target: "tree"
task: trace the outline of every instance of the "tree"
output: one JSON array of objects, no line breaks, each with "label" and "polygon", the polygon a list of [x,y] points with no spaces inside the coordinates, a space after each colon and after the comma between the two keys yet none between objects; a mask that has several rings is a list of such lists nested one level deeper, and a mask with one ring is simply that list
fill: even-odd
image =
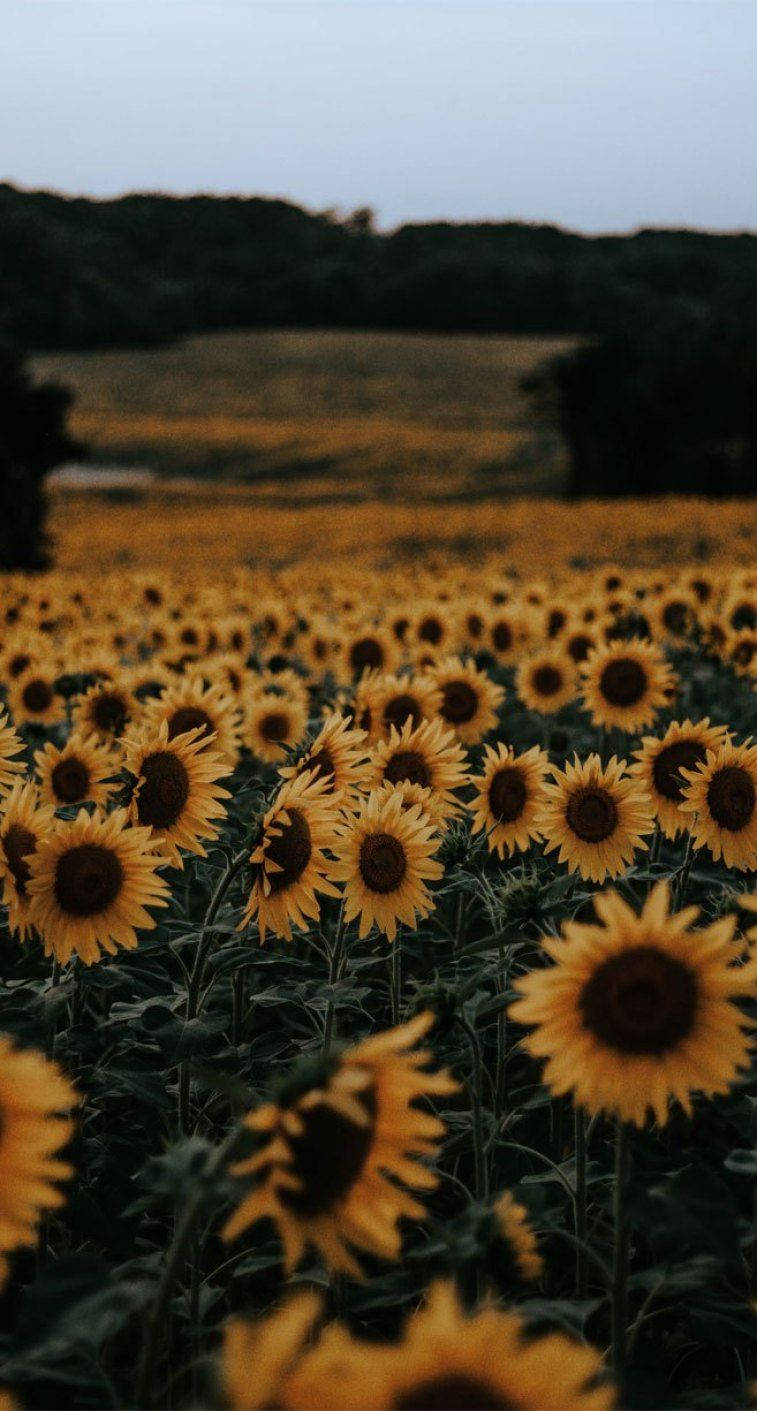
[{"label": "tree", "polygon": [[44,479],[54,467],[72,456],[82,454],[84,448],[67,434],[66,419],[73,395],[65,388],[53,383],[35,385],[20,353],[9,345],[0,345],[0,570],[36,571],[45,568],[49,563],[48,540],[45,532],[46,502]]}]

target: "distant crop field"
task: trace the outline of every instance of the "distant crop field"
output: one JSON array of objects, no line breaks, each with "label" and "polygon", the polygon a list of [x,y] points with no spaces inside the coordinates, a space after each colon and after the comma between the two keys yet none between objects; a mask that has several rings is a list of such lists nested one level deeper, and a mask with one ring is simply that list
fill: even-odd
[{"label": "distant crop field", "polygon": [[36,359],[37,375],[62,380],[77,393],[71,429],[90,445],[93,461],[145,466],[167,474],[217,474],[268,481],[334,477],[334,486],[400,496],[421,496],[553,493],[561,488],[566,460],[559,439],[535,425],[529,402],[518,386],[521,378],[549,357],[572,346],[572,339],[556,338],[458,336],[316,331],[247,331],[194,337],[167,348],[50,355]]}]

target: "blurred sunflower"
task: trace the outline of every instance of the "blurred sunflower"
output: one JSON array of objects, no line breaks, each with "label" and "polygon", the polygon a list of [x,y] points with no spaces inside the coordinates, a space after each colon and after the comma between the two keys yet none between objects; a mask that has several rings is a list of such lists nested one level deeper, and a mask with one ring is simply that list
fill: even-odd
[{"label": "blurred sunflower", "polygon": [[93,734],[101,741],[109,742],[120,737],[131,720],[140,715],[141,707],[129,687],[116,681],[100,681],[91,686],[73,703],[73,725],[80,733],[86,735]]},{"label": "blurred sunflower", "polygon": [[293,925],[306,928],[308,919],[317,919],[321,913],[316,893],[338,896],[339,892],[326,877],[330,867],[323,851],[332,841],[337,805],[328,774],[319,776],[315,769],[291,777],[281,786],[263,821],[261,836],[249,859],[254,871],[254,881],[239,929],[256,919],[261,945],[268,931],[291,941]]},{"label": "blurred sunflower", "polygon": [[517,671],[516,688],[519,698],[529,709],[546,714],[554,713],[574,700],[576,692],[576,674],[574,662],[560,649],[551,649],[532,656],[522,662]]},{"label": "blurred sunflower", "polygon": [[329,869],[329,876],[345,884],[344,920],[348,922],[359,916],[359,936],[363,938],[375,923],[391,942],[395,939],[398,920],[414,929],[419,918],[428,915],[434,906],[426,884],[443,876],[443,865],[433,858],[440,845],[439,835],[429,815],[417,803],[404,808],[401,791],[376,791],[363,801],[357,815],[335,827],[332,847],[336,860]]},{"label": "blurred sunflower", "polygon": [[107,816],[82,809],[72,822],[60,822],[40,839],[29,860],[29,919],[43,940],[46,955],[52,955],[63,965],[75,954],[88,966],[98,961],[103,951],[114,955],[119,948],[132,949],[137,946],[137,930],[153,929],[156,923],[145,907],[167,905],[169,885],[157,873],[166,860],[156,849],[157,843],[149,828],[129,826],[127,810],[119,809]]},{"label": "blurred sunflower", "polygon": [[699,602],[695,593],[681,586],[672,586],[664,591],[655,602],[651,610],[651,626],[653,635],[658,639],[666,640],[675,645],[683,645],[692,638],[698,619]]},{"label": "blurred sunflower", "polygon": [[645,736],[628,773],[639,780],[649,795],[659,825],[666,837],[672,840],[689,827],[689,816],[680,811],[686,782],[681,772],[681,768],[694,769],[706,759],[707,751],[719,748],[727,736],[725,727],[710,725],[708,717],[698,722],[688,721],[670,723],[663,737]]},{"label": "blurred sunflower", "polygon": [[441,698],[437,709],[441,718],[466,745],[480,742],[498,723],[498,710],[504,696],[504,688],[494,683],[486,673],[478,670],[473,662],[464,663],[456,658],[448,658],[430,672],[431,679]]},{"label": "blurred sunflower", "polygon": [[114,777],[122,766],[107,743],[99,743],[96,736],[87,737],[75,731],[60,749],[48,741],[34,756],[36,773],[39,779],[40,796],[44,802],[62,808],[86,802],[105,807],[118,787]]},{"label": "blurred sunflower", "polygon": [[37,788],[32,782],[17,782],[3,802],[0,814],[0,880],[2,884],[2,900],[8,910],[8,928],[24,942],[31,931],[28,885],[31,873],[29,862],[30,856],[55,825],[55,815],[53,807],[40,804]]},{"label": "blurred sunflower", "polygon": [[212,748],[222,756],[229,767],[227,773],[232,771],[239,757],[240,745],[240,712],[234,696],[217,685],[206,686],[202,678],[187,676],[167,687],[158,698],[148,701],[143,708],[143,720],[154,729],[164,718],[167,722],[169,741],[191,730],[199,730],[197,738],[207,745],[212,737]]},{"label": "blurred sunflower", "polygon": [[327,785],[326,792],[331,795],[338,795],[341,802],[348,802],[353,799],[366,779],[368,766],[365,732],[356,728],[342,714],[334,713],[327,717],[323,726],[300,760],[295,764],[281,767],[278,772],[285,780],[309,772],[313,779],[323,778]]},{"label": "blurred sunflower", "polygon": [[670,915],[668,883],[657,883],[638,916],[614,890],[595,897],[594,906],[601,925],[564,922],[562,938],[543,938],[542,946],[555,964],[519,978],[514,985],[522,997],[510,1005],[509,1014],[520,1023],[536,1027],[522,1042],[534,1057],[547,1059],[543,1080],[554,1095],[569,1094],[590,1113],[609,1112],[641,1127],[650,1108],[660,1126],[668,1121],[670,1100],[677,1100],[690,1115],[692,1092],[726,1093],[749,1058],[746,1020],[735,999],[755,994],[756,965],[740,965],[733,941],[736,918],[731,914],[700,930],[690,929],[699,912],[695,906]]},{"label": "blurred sunflower", "polygon": [[627,775],[625,762],[613,757],[604,768],[598,754],[592,754],[581,763],[577,756],[561,770],[553,765],[548,766],[553,779],[544,783],[546,797],[533,822],[544,837],[546,853],[559,848],[559,861],[588,880],[602,882],[609,876],[619,876],[632,860],[636,849],[648,849],[643,836],[654,829],[653,809],[649,796],[637,780]]},{"label": "blurred sunflower", "polygon": [[468,806],[473,814],[471,834],[485,830],[488,848],[502,858],[519,850],[525,851],[533,840],[539,840],[541,836],[535,824],[536,817],[547,798],[544,786],[548,755],[537,746],[517,755],[512,747],[500,742],[495,746],[487,746],[485,750],[482,775],[471,778],[477,796]]},{"label": "blurred sunflower", "polygon": [[361,1279],[363,1272],[351,1248],[390,1260],[399,1258],[401,1241],[398,1225],[400,1218],[423,1219],[426,1209],[402,1187],[433,1190],[438,1179],[418,1158],[433,1157],[445,1129],[441,1121],[420,1108],[421,1099],[454,1093],[459,1085],[445,1072],[425,1072],[431,1053],[411,1050],[434,1023],[434,1015],[425,1012],[403,1026],[373,1036],[352,1048],[315,1061],[308,1056],[284,1082],[278,1100],[249,1113],[245,1125],[261,1138],[262,1147],[256,1154],[233,1165],[232,1174],[255,1179],[255,1185],[225,1225],[221,1235],[228,1241],[266,1216],[275,1223],[282,1239],[286,1271],[294,1269],[310,1246],[318,1250],[329,1268]]},{"label": "blurred sunflower", "polygon": [[506,665],[516,661],[522,654],[524,647],[533,635],[533,624],[521,608],[514,605],[496,607],[489,615],[483,644],[495,657],[500,664]]},{"label": "blurred sunflower", "polygon": [[399,676],[391,674],[380,674],[374,678],[372,683],[374,707],[377,714],[380,731],[386,737],[394,726],[399,732],[409,720],[414,729],[424,720],[430,720],[437,714],[441,703],[440,693],[430,676],[418,674],[407,676]]},{"label": "blurred sunflower", "polygon": [[461,607],[458,625],[461,644],[475,651],[481,650],[485,645],[490,610],[485,598],[481,596],[468,601]]},{"label": "blurred sunflower", "polygon": [[581,692],[584,708],[589,711],[594,725],[619,728],[625,731],[634,732],[650,725],[658,711],[669,703],[670,692],[676,679],[658,645],[635,639],[631,642],[611,642],[598,646],[583,663]]},{"label": "blurred sunflower", "polygon": [[307,730],[308,717],[306,704],[300,698],[284,694],[277,695],[261,693],[245,700],[243,718],[243,741],[256,758],[266,763],[278,763],[285,759],[287,751],[299,745]]},{"label": "blurred sunflower", "polygon": [[391,633],[381,626],[360,626],[346,633],[341,643],[341,652],[334,664],[341,679],[351,681],[359,679],[365,670],[392,671],[398,663],[400,655],[399,645]]},{"label": "blurred sunflower", "polygon": [[[287,1380],[303,1355],[307,1355],[309,1341],[322,1309],[322,1300],[314,1290],[300,1290],[289,1295],[284,1306],[255,1323],[242,1317],[231,1318],[224,1327],[220,1369],[224,1400],[230,1411],[263,1411],[269,1407],[284,1405],[283,1395]],[[319,1411],[326,1411],[328,1401],[319,1401]]]},{"label": "blurred sunflower", "polygon": [[599,643],[598,633],[585,625],[579,625],[569,628],[564,637],[561,644],[564,651],[577,667],[582,665]]},{"label": "blurred sunflower", "polygon": [[397,783],[405,781],[429,788],[453,811],[460,811],[460,806],[455,798],[455,791],[467,784],[466,752],[454,735],[439,718],[432,721],[424,721],[415,729],[409,720],[399,733],[393,726],[387,740],[379,740],[374,747],[370,779],[370,783],[375,786],[384,782]]},{"label": "blurred sunflower", "polygon": [[151,827],[166,857],[176,868],[183,868],[181,848],[202,857],[207,855],[202,842],[216,838],[226,810],[222,800],[229,798],[229,793],[216,782],[228,773],[225,760],[208,745],[197,729],[169,740],[166,720],[156,729],[142,727],[131,732],[124,740],[124,765],[137,778],[130,806],[131,823]]},{"label": "blurred sunflower", "polygon": [[30,724],[49,726],[63,719],[65,714],[65,704],[63,698],[55,692],[56,671],[52,664],[45,663],[27,668],[11,684],[8,691],[8,702],[15,725]]},{"label": "blurred sunflower", "polygon": [[680,807],[683,813],[690,817],[689,828],[696,849],[707,846],[716,861],[722,858],[727,867],[748,871],[757,869],[757,746],[750,739],[740,746],[728,739],[716,749],[708,749],[705,760],[694,770],[683,768],[682,773],[686,782]]},{"label": "blurred sunflower", "polygon": [[15,757],[24,751],[24,744],[12,727],[9,722],[7,714],[3,712],[0,716],[0,796],[11,788],[18,774],[25,772],[25,765]]},{"label": "blurred sunflower", "polygon": [[456,615],[450,609],[448,605],[428,601],[414,606],[411,623],[411,636],[417,648],[430,649],[435,658],[449,651],[454,645],[457,633]]},{"label": "blurred sunflower", "polygon": [[56,1183],[73,1175],[72,1166],[56,1157],[72,1136],[73,1122],[65,1114],[78,1104],[78,1096],[58,1067],[34,1051],[15,1049],[10,1038],[0,1034],[0,1287],[7,1267],[5,1256],[16,1248],[34,1245],[36,1238],[36,1226],[42,1212],[63,1205],[64,1197]]},{"label": "blurred sunflower", "polygon": [[757,630],[745,629],[729,634],[723,645],[723,654],[726,660],[730,662],[737,674],[749,678],[757,677]]},{"label": "blurred sunflower", "polygon": [[496,1245],[502,1244],[517,1276],[525,1282],[538,1282],[544,1273],[544,1261],[538,1250],[537,1240],[526,1209],[509,1191],[504,1191],[495,1202],[491,1210],[492,1224],[491,1240],[494,1247],[493,1252],[496,1256]]}]

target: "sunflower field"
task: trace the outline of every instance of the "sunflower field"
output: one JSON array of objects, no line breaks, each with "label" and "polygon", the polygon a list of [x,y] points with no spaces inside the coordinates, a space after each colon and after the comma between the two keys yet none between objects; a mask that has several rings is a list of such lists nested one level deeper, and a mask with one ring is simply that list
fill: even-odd
[{"label": "sunflower field", "polygon": [[560,568],[538,580],[488,557],[472,568],[448,559],[375,569],[321,559],[298,567],[99,575],[65,571],[0,581],[0,1408],[206,1408],[210,1411],[489,1411],[586,1411],[748,1407],[757,1397],[757,1086],[749,1057],[757,988],[757,710],[757,572],[750,565]]}]

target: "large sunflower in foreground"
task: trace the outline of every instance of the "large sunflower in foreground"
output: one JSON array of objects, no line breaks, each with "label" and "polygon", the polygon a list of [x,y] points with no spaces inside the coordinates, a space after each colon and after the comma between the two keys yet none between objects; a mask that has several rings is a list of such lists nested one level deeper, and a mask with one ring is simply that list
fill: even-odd
[{"label": "large sunflower in foreground", "polygon": [[750,871],[757,869],[757,745],[750,740],[739,746],[728,740],[717,749],[708,750],[705,761],[694,770],[682,769],[686,784],[680,809],[690,817],[689,827],[696,848],[707,846],[716,861],[722,858],[727,867]]},{"label": "large sunflower in foreground", "polygon": [[582,667],[582,697],[584,706],[590,713],[593,724],[633,732],[649,726],[659,710],[668,704],[676,679],[659,646],[636,639],[631,642],[612,642],[598,646],[589,655]]},{"label": "large sunflower in foreground", "polygon": [[28,861],[31,875],[28,884],[30,921],[43,939],[46,956],[53,954],[62,965],[76,953],[87,966],[99,961],[102,950],[113,955],[119,948],[132,949],[137,946],[137,930],[153,929],[156,923],[146,908],[168,904],[169,886],[157,873],[166,861],[150,828],[129,826],[127,810],[121,808],[108,815],[90,814],[83,808],[72,822],[60,822],[39,843]]},{"label": "large sunflower in foreground", "polygon": [[329,869],[329,876],[345,884],[344,915],[345,923],[359,917],[359,937],[364,938],[375,923],[391,942],[395,939],[398,921],[414,929],[419,918],[427,916],[434,907],[427,883],[443,876],[443,865],[435,859],[441,840],[435,824],[420,803],[404,806],[402,791],[397,788],[390,792],[385,789],[374,791],[361,805],[357,814],[335,828],[332,847],[336,860]]},{"label": "large sunflower in foreground", "polygon": [[0,881],[2,885],[2,900],[8,910],[8,928],[23,941],[31,932],[29,885],[30,875],[30,856],[55,825],[55,812],[51,806],[41,805],[36,787],[33,783],[18,781],[3,803],[0,815]]},{"label": "large sunflower in foreground", "polygon": [[546,714],[554,713],[574,700],[576,691],[576,675],[574,661],[558,649],[541,652],[526,659],[518,668],[516,680],[517,693],[521,701],[531,710]]},{"label": "large sunflower in foreground", "polygon": [[640,783],[627,775],[625,762],[612,758],[604,768],[598,755],[592,754],[582,763],[577,756],[561,770],[552,764],[549,768],[553,779],[544,783],[546,799],[535,818],[535,826],[544,837],[546,853],[559,848],[559,861],[588,880],[603,882],[606,878],[620,875],[631,861],[637,849],[648,849],[643,836],[653,831],[654,823],[651,801]]},{"label": "large sunflower in foreground", "polygon": [[438,711],[442,720],[466,744],[477,743],[498,724],[497,712],[504,696],[504,688],[493,682],[485,672],[478,670],[473,662],[464,663],[457,658],[449,658],[431,671],[431,678],[441,697]]},{"label": "large sunflower in foreground", "polygon": [[424,1071],[431,1056],[428,1051],[411,1051],[418,1040],[431,1028],[435,1017],[427,1012],[400,1027],[379,1034],[339,1054],[323,1059],[316,1070],[308,1058],[287,1079],[278,1101],[259,1108],[247,1117],[246,1126],[262,1140],[261,1150],[231,1167],[234,1175],[253,1178],[255,1185],[226,1224],[222,1236],[229,1240],[266,1216],[276,1223],[282,1240],[286,1269],[291,1272],[310,1246],[318,1250],[329,1267],[361,1278],[362,1271],[352,1249],[395,1260],[401,1251],[400,1217],[422,1219],[426,1209],[399,1184],[430,1191],[438,1180],[417,1158],[433,1156],[445,1129],[441,1121],[418,1107],[420,1099],[455,1092],[458,1086],[447,1074]]},{"label": "large sunflower in foreground", "polygon": [[24,748],[23,743],[9,723],[7,714],[3,712],[0,715],[0,795],[10,789],[19,773],[25,773],[25,765],[15,757],[22,753]]},{"label": "large sunflower in foreground", "polygon": [[231,771],[239,758],[240,740],[239,723],[240,713],[237,703],[232,694],[218,685],[206,686],[202,678],[188,676],[180,679],[166,688],[158,699],[147,702],[143,709],[143,719],[155,728],[164,718],[168,725],[168,738],[172,739],[191,730],[199,730],[199,739],[206,743],[212,738],[212,748],[223,756]]},{"label": "large sunflower in foreground", "polygon": [[55,1183],[72,1176],[72,1168],[55,1155],[68,1143],[74,1125],[67,1115],[78,1102],[77,1094],[57,1066],[33,1051],[15,1049],[8,1037],[0,1035],[0,1286],[6,1269],[5,1255],[18,1247],[33,1245],[36,1237],[36,1225],[42,1211],[60,1206],[65,1198]]},{"label": "large sunflower in foreground", "polygon": [[369,783],[375,787],[385,782],[394,784],[402,782],[416,783],[425,788],[430,788],[452,810],[460,811],[460,806],[455,798],[455,791],[467,783],[466,753],[454,734],[440,719],[424,721],[415,729],[408,720],[400,733],[392,726],[388,740],[379,740],[374,747]]},{"label": "large sunflower in foreground", "polygon": [[254,881],[239,929],[256,920],[261,944],[268,930],[291,941],[292,926],[307,927],[308,920],[317,920],[321,912],[316,893],[338,896],[338,891],[327,878],[330,866],[324,851],[332,842],[336,813],[336,802],[328,775],[318,776],[313,771],[299,774],[283,783],[264,818],[260,839],[250,855],[250,862],[254,870]]},{"label": "large sunflower in foreground", "polygon": [[276,1403],[287,1411],[314,1406],[329,1411],[479,1411],[608,1411],[616,1404],[613,1386],[600,1379],[603,1368],[600,1352],[559,1331],[530,1336],[524,1319],[515,1312],[485,1305],[470,1315],[463,1311],[452,1283],[439,1281],[429,1289],[425,1304],[410,1316],[399,1342],[390,1346],[353,1340],[341,1328],[328,1329],[314,1349],[300,1359],[278,1392]]},{"label": "large sunflower in foreground", "polygon": [[228,766],[224,758],[211,748],[197,729],[169,740],[168,723],[164,720],[157,729],[142,728],[124,741],[124,761],[126,768],[137,778],[129,810],[132,822],[152,827],[164,853],[174,866],[182,868],[181,848],[205,857],[203,842],[218,836],[220,819],[226,814],[223,800],[230,796],[227,790],[218,785],[217,780],[228,773]]},{"label": "large sunflower in foreground", "polygon": [[291,778],[310,772],[312,779],[323,778],[326,782],[326,793],[339,797],[340,802],[352,800],[367,777],[367,757],[366,734],[344,716],[336,712],[329,715],[315,738],[301,759],[296,764],[280,767],[279,772],[283,778]]},{"label": "large sunflower in foreground", "polygon": [[473,813],[471,834],[485,831],[488,848],[502,858],[518,850],[526,850],[532,841],[541,837],[534,821],[547,798],[543,785],[549,756],[537,746],[517,755],[513,748],[500,742],[495,746],[486,746],[482,775],[471,779],[476,791],[476,798],[468,805]]},{"label": "large sunflower in foreground", "polygon": [[105,808],[118,786],[114,778],[121,766],[109,744],[99,742],[96,736],[86,737],[75,731],[60,749],[48,740],[42,750],[35,752],[35,764],[42,800],[58,809],[87,802]]},{"label": "large sunflower in foreground", "polygon": [[682,768],[693,769],[705,761],[708,750],[715,750],[723,743],[727,735],[725,727],[710,725],[708,717],[700,721],[672,722],[662,737],[645,736],[635,756],[635,762],[629,766],[629,773],[640,781],[649,795],[660,827],[667,838],[673,840],[689,827],[690,817],[681,811],[681,806],[686,780],[681,772]]},{"label": "large sunflower in foreground", "polygon": [[659,882],[638,915],[613,890],[593,899],[600,926],[565,922],[561,939],[544,938],[542,945],[555,965],[519,978],[515,985],[522,997],[509,1006],[513,1019],[536,1028],[522,1042],[531,1055],[547,1060],[543,1080],[554,1095],[569,1094],[590,1113],[606,1112],[642,1126],[650,1109],[661,1125],[667,1121],[670,1101],[675,1098],[690,1114],[692,1092],[725,1093],[749,1061],[746,1019],[734,1000],[755,994],[756,965],[740,965],[734,941],[735,916],[725,917],[700,930],[690,929],[699,912],[694,906],[670,915],[667,883]]}]

